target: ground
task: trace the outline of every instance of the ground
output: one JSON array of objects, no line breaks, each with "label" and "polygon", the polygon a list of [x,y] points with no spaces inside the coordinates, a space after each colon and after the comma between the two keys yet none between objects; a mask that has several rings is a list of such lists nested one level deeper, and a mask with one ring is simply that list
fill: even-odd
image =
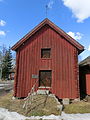
[{"label": "ground", "polygon": [[[29,106],[27,111],[24,109],[23,108],[24,100],[18,99],[14,99],[14,100],[12,99],[13,95],[13,92],[8,93],[7,95],[3,96],[0,97],[0,106],[1,108],[5,108],[9,110],[10,111],[14,111],[26,116],[31,116],[35,115],[36,116],[48,115],[52,114],[56,115],[60,115],[60,110],[57,109],[57,105],[58,105],[56,100],[52,97],[48,97],[45,95],[36,95],[34,98],[34,100],[30,106]],[[46,99],[46,103],[45,101]]]},{"label": "ground", "polygon": [[[27,114],[25,109],[23,109],[24,100],[16,99],[13,100],[12,98],[13,96],[13,91],[11,91],[11,92],[5,95],[0,97],[0,120],[30,120],[50,120],[48,119],[57,120],[82,120],[80,119],[85,120],[90,120],[90,104],[89,100],[88,102],[83,101],[83,100],[79,102],[75,102],[65,106],[62,113],[61,114],[60,116],[60,111],[58,110],[56,106],[57,106],[57,101],[52,97],[48,97],[46,104],[45,103],[46,96],[40,95],[34,96],[34,102],[33,102],[31,107],[30,105],[27,112]],[[26,117],[25,116],[32,116],[28,118]],[[69,113],[75,113],[73,114],[67,114]],[[84,114],[78,114],[80,113],[86,113]],[[2,108],[7,108],[5,109]],[[42,115],[47,115],[45,116]],[[19,114],[17,113],[21,113]],[[20,114],[21,114],[22,114],[21,116]],[[9,112],[10,111],[12,112]],[[23,116],[22,115],[25,115]],[[50,116],[47,116],[48,115]]]},{"label": "ground", "polygon": [[5,81],[1,81],[0,79],[0,96],[5,95],[8,93],[9,93],[9,91],[13,89],[13,85],[14,81],[13,80]]},{"label": "ground", "polygon": [[90,113],[90,102],[88,101],[86,102],[82,100],[83,101],[73,103],[69,105],[66,105],[64,109],[64,112],[67,113],[72,114],[73,113],[77,114],[75,113]]},{"label": "ground", "polygon": [[[60,115],[60,112],[58,108],[57,110],[57,105],[58,105],[57,101],[52,97],[48,97],[45,95],[38,95],[34,96],[32,104],[29,106],[27,112],[24,108],[23,110],[23,105],[25,101],[20,99],[14,99],[14,100],[12,99],[13,95],[13,92],[12,91],[6,95],[0,97],[0,107],[5,108],[11,111],[14,111],[26,116],[34,116],[32,115],[37,116],[49,115],[53,114],[56,115]],[[75,102],[69,105],[64,106],[63,112],[64,111],[66,113],[90,113],[90,102],[81,101],[79,102]]]}]

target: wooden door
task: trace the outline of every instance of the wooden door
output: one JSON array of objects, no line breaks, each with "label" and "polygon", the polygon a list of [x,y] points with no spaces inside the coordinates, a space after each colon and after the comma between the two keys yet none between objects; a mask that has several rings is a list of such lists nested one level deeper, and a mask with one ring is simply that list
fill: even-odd
[{"label": "wooden door", "polygon": [[39,86],[42,87],[40,86],[45,87],[51,87],[52,75],[52,71],[50,70],[41,70],[39,73]]}]

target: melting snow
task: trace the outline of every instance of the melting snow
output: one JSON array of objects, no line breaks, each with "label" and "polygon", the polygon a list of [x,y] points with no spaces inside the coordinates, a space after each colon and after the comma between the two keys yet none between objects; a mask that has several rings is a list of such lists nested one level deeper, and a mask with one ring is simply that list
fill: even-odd
[{"label": "melting snow", "polygon": [[61,116],[49,115],[51,116],[46,116],[38,117],[40,116],[34,117],[35,116],[27,117],[26,117],[17,113],[18,112],[11,112],[6,109],[2,108],[0,108],[0,120],[20,120],[31,119],[35,119],[33,120],[37,119],[41,119],[40,118],[44,119],[48,119],[48,120],[52,119],[57,120],[63,120],[61,119],[66,120],[90,120],[90,113],[81,114],[77,113],[79,114],[67,114],[63,112],[62,111],[62,115]]},{"label": "melting snow", "polygon": [[10,112],[6,109],[2,108],[0,108],[0,120],[25,120],[26,118],[26,117],[15,112]]}]

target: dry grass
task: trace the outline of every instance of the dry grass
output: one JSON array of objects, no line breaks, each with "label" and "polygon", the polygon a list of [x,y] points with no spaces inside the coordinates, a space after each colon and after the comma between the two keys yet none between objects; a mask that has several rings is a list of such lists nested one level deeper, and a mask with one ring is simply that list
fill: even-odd
[{"label": "dry grass", "polygon": [[11,111],[15,111],[22,114],[25,114],[23,108],[22,110],[22,106],[24,102],[23,100],[17,100],[19,99],[15,100],[12,100],[13,93],[11,92],[7,94],[8,95],[2,96],[0,98],[0,107],[1,107],[5,108]]},{"label": "dry grass", "polygon": [[81,101],[79,102],[73,103],[69,105],[66,105],[64,109],[65,113],[70,113],[68,114],[75,113],[82,113],[80,114],[85,113],[90,113],[90,102],[87,102]]},{"label": "dry grass", "polygon": [[[46,102],[45,104],[46,95],[38,95],[34,96],[34,101],[33,99],[32,105],[29,106],[26,114],[26,110],[24,109],[23,108],[24,100],[17,99],[13,100],[12,99],[13,93],[11,92],[7,94],[8,95],[2,96],[0,98],[0,107],[2,107],[8,109],[9,111],[13,111],[17,112],[26,116],[40,116],[53,114],[56,115],[60,115],[60,111],[57,108],[57,104],[56,100],[52,97],[48,97],[46,101]],[[73,103],[69,105],[66,105],[64,109],[64,112],[67,113],[90,113],[90,102],[87,102],[82,101],[74,103]]]},{"label": "dry grass", "polygon": [[1,97],[0,98],[0,107],[2,107],[8,109],[10,111],[14,111],[27,116],[34,116],[32,115],[36,116],[49,115],[51,114],[58,115],[61,113],[59,112],[61,111],[57,110],[57,104],[56,100],[52,97],[48,97],[46,101],[46,105],[45,102],[46,96],[44,95],[37,95],[34,97],[34,101],[33,101],[31,106],[28,107],[27,114],[26,111],[27,110],[23,109],[23,106],[24,100],[17,99],[13,100],[12,99],[13,93],[11,92],[6,95]]},{"label": "dry grass", "polygon": [[45,95],[38,95],[34,96],[34,102],[33,100],[32,104],[29,109],[31,111],[31,115],[39,115],[37,116],[48,115],[52,114],[56,115],[60,115],[60,111],[58,110],[57,109],[57,104],[56,100],[52,97],[48,97]]}]

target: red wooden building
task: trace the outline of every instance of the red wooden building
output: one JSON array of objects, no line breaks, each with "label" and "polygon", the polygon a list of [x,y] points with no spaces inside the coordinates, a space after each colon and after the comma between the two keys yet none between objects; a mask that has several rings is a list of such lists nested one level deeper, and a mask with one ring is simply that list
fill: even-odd
[{"label": "red wooden building", "polygon": [[79,89],[78,62],[78,54],[80,54],[84,49],[85,48],[68,35],[61,29],[58,27],[48,19],[46,19],[43,21],[30,32],[26,35],[18,42],[12,47],[13,48],[11,49],[16,51],[16,70],[15,85],[14,96],[17,97],[26,97],[30,91],[32,87],[36,82],[38,79],[37,88],[38,89],[42,89],[46,87],[46,88],[50,90],[50,92],[54,94],[60,99],[64,98],[68,98],[72,99],[79,98]]},{"label": "red wooden building", "polygon": [[80,75],[79,74],[80,78],[79,76],[80,82],[80,86],[81,96],[86,95],[90,95],[90,56],[88,57],[82,61],[81,61],[79,65],[80,73],[79,71]]}]

